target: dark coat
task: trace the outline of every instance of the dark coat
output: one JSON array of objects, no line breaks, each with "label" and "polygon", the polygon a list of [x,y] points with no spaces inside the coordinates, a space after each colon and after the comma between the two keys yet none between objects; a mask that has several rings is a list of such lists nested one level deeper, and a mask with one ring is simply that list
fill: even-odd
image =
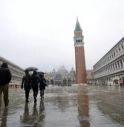
[{"label": "dark coat", "polygon": [[7,68],[0,68],[0,85],[5,85],[10,83],[11,79],[12,75],[11,77],[11,73],[9,69]]},{"label": "dark coat", "polygon": [[23,88],[23,84],[24,86],[24,90],[30,90],[31,88],[31,78],[28,74],[28,76],[25,75],[24,77],[23,75],[21,88]]},{"label": "dark coat", "polygon": [[40,90],[45,89],[46,85],[47,87],[46,79],[44,77],[40,76],[40,87],[39,85]]},{"label": "dark coat", "polygon": [[31,86],[33,90],[38,90],[39,78],[40,77],[36,74],[33,74],[31,77]]}]

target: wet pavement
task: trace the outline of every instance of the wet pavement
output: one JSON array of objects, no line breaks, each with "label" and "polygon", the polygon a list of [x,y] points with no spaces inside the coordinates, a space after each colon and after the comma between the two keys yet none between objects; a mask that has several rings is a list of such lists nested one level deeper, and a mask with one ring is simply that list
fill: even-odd
[{"label": "wet pavement", "polygon": [[40,98],[38,94],[38,97],[37,104],[34,104],[32,95],[32,91],[30,94],[30,100],[28,104],[25,101],[24,91],[18,88],[19,89],[11,89],[9,90],[10,100],[9,106],[8,108],[4,108],[3,104],[0,108],[0,127],[124,127],[124,88],[109,86],[104,87],[102,86],[82,86],[74,85],[70,87],[58,87],[56,86],[52,87],[50,86],[46,88],[44,101],[40,101]]}]

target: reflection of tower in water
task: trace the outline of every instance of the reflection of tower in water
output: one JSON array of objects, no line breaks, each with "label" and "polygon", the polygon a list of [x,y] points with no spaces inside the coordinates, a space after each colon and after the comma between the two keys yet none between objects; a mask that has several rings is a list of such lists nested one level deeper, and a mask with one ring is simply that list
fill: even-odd
[{"label": "reflection of tower in water", "polygon": [[78,94],[79,92],[78,97],[78,111],[79,115],[78,118],[80,123],[80,127],[90,127],[89,118],[89,98],[87,94],[87,90],[86,92],[84,87],[83,89],[83,86],[79,86],[79,89]]}]

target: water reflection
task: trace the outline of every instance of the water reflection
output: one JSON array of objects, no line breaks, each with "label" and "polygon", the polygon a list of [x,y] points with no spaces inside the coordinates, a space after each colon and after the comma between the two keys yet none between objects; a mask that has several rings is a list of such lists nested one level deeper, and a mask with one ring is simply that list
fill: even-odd
[{"label": "water reflection", "polygon": [[20,119],[22,123],[24,126],[27,125],[31,125],[35,127],[43,127],[44,123],[45,114],[44,113],[45,108],[44,107],[44,102],[42,101],[40,101],[39,107],[39,111],[38,113],[37,105],[38,104],[34,103],[32,113],[30,113],[29,108],[29,107],[28,103],[25,103],[24,111],[23,116],[20,116]]},{"label": "water reflection", "polygon": [[89,118],[89,97],[88,97],[86,89],[82,86],[79,86],[79,89],[78,94],[79,92],[78,97],[78,111],[79,115],[78,118],[80,123],[80,127],[90,127]]},{"label": "water reflection", "polygon": [[7,127],[7,120],[8,112],[8,108],[4,108],[3,113],[2,111],[2,115],[1,117],[0,115],[1,119],[0,127]]},{"label": "water reflection", "polygon": [[53,99],[57,100],[53,102],[55,106],[56,105],[58,107],[59,111],[64,112],[65,112],[69,104],[69,101],[67,96],[58,96]]},{"label": "water reflection", "polygon": [[[104,114],[109,116],[112,120],[122,124],[124,125],[124,100],[123,102],[124,94],[124,89],[119,87],[118,88],[114,86],[111,86],[111,88],[107,86],[108,87],[104,87],[103,90],[104,91],[99,93],[95,95],[94,94],[95,99],[99,102],[97,102],[97,105],[100,111]],[[101,101],[98,101],[99,99]]]},{"label": "water reflection", "polygon": [[45,111],[44,101],[40,101],[39,112],[39,118],[38,120],[41,124],[41,121],[43,126],[44,123],[45,115],[44,111]]},{"label": "water reflection", "polygon": [[50,96],[48,98],[50,103],[54,106],[56,106],[56,109],[62,112],[65,112],[66,110],[69,106],[69,96],[68,98],[69,94],[67,91],[67,87],[65,90],[65,87],[55,87],[57,88],[53,88],[49,89]]},{"label": "water reflection", "polygon": [[28,121],[29,117],[29,112],[28,103],[25,103],[24,114],[23,113],[23,118],[21,118],[23,123],[26,123]]}]

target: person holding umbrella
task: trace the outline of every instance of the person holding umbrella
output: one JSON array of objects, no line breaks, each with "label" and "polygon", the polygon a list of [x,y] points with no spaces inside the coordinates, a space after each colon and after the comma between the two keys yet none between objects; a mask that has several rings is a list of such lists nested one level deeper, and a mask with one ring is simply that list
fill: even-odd
[{"label": "person holding umbrella", "polygon": [[40,80],[38,75],[36,71],[37,70],[34,70],[32,75],[31,78],[31,86],[33,91],[34,103],[38,102],[37,101],[38,89],[38,85],[40,82]]},{"label": "person holding umbrella", "polygon": [[38,73],[40,80],[40,86],[39,84],[40,93],[41,101],[44,97],[44,92],[46,85],[47,87],[46,79],[44,77],[44,72],[38,72]]},{"label": "person holding umbrella", "polygon": [[28,70],[25,70],[25,76],[23,76],[22,81],[21,87],[23,90],[23,86],[25,91],[25,96],[26,102],[29,102],[28,98],[29,100],[29,94],[31,87],[31,76],[29,74]]}]

